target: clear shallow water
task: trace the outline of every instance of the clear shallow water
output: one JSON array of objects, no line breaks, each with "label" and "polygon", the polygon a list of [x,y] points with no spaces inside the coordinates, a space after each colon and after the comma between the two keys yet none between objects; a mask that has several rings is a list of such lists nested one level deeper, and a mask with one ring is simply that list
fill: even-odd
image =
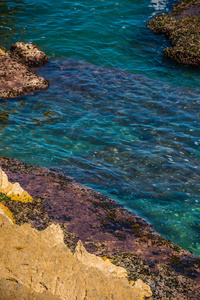
[{"label": "clear shallow water", "polygon": [[0,22],[1,43],[8,47],[13,41],[20,40],[35,42],[47,52],[51,59],[50,63],[36,70],[42,76],[50,80],[50,89],[32,95],[9,101],[0,100],[0,155],[4,156],[15,157],[27,163],[59,169],[76,178],[81,182],[101,191],[122,203],[151,222],[161,234],[200,256],[200,175],[199,164],[200,122],[199,69],[180,66],[163,58],[161,50],[169,44],[163,37],[155,36],[146,27],[146,21],[155,14],[170,10],[172,4],[165,1],[121,1],[81,1],[77,2],[65,1],[55,4],[55,1],[41,1],[38,5],[28,1],[10,1],[2,2],[0,7],[3,17]]}]

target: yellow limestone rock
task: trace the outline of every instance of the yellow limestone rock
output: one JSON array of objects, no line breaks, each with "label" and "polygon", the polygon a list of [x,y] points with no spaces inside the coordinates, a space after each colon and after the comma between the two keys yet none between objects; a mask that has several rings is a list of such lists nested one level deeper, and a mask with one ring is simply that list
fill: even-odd
[{"label": "yellow limestone rock", "polygon": [[1,279],[0,282],[0,300],[61,300],[60,298],[56,296],[51,294],[50,292],[46,291],[42,293],[39,293],[32,291],[26,286],[14,281],[7,279]]},{"label": "yellow limestone rock", "polygon": [[111,263],[109,259],[102,258],[94,255],[87,252],[83,245],[81,241],[79,240],[76,247],[75,251],[74,256],[86,266],[95,267],[104,272],[105,274],[120,278],[125,278],[128,276],[127,273],[126,269],[116,266],[115,265]]},{"label": "yellow limestone rock", "polygon": [[0,56],[5,55],[6,54],[1,48],[0,51]]},{"label": "yellow limestone rock", "polygon": [[139,287],[131,286],[126,278],[119,278],[112,276],[112,272],[108,276],[108,272],[100,269],[94,266],[84,264],[74,256],[63,242],[63,232],[59,225],[52,225],[43,231],[38,231],[27,224],[20,226],[13,224],[5,214],[0,214],[0,283],[3,278],[8,281],[16,282],[29,288],[29,290],[35,293],[41,293],[48,292],[58,297],[63,300],[70,300],[74,299],[81,300],[104,300],[108,299],[123,300],[140,300],[144,299],[144,291]]},{"label": "yellow limestone rock", "polygon": [[25,191],[23,189],[19,184],[20,183],[16,183],[12,184],[12,183],[8,181],[8,178],[5,172],[0,168],[0,193],[6,194],[7,196],[11,198],[11,200],[15,200],[25,202],[30,202],[32,201],[32,197]]},{"label": "yellow limestone rock", "polygon": [[139,279],[134,283],[133,287],[138,290],[140,290],[142,296],[142,293],[144,298],[147,297],[151,297],[152,295],[152,293],[150,287],[146,284],[140,279]]},{"label": "yellow limestone rock", "polygon": [[9,219],[11,223],[15,223],[15,222],[12,212],[5,206],[1,203],[0,204],[0,214],[6,214]]}]

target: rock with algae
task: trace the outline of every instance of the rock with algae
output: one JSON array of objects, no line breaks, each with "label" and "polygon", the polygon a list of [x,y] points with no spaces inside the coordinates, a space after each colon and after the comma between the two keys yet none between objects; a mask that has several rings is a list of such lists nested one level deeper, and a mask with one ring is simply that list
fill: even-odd
[{"label": "rock with algae", "polygon": [[199,24],[200,4],[200,0],[183,0],[178,2],[173,8],[171,13],[167,15],[168,14],[163,13],[154,17],[154,18],[147,23],[147,27],[153,30],[155,34],[163,34],[170,40],[171,46],[163,50],[164,56],[183,64],[187,65],[200,66],[200,28]]},{"label": "rock with algae", "polygon": [[77,299],[94,300],[112,299],[119,300],[123,299],[136,300],[141,300],[152,295],[150,289],[146,284],[144,289],[141,288],[141,284],[135,283],[132,287],[126,278],[116,278],[113,274],[108,272],[107,267],[100,270],[95,264],[93,259],[93,264],[84,264],[72,254],[63,241],[63,233],[59,225],[52,225],[43,231],[38,231],[34,229],[27,223],[22,226],[14,225],[5,214],[0,214],[0,280],[4,279],[7,283],[11,281],[29,288],[32,293],[43,293],[47,292],[61,299],[66,300]]},{"label": "rock with algae", "polygon": [[8,178],[5,172],[0,168],[0,193],[6,194],[7,196],[11,198],[11,200],[15,200],[25,202],[30,202],[32,201],[32,197],[25,191],[23,189],[17,182],[15,183],[14,184],[8,181]]}]

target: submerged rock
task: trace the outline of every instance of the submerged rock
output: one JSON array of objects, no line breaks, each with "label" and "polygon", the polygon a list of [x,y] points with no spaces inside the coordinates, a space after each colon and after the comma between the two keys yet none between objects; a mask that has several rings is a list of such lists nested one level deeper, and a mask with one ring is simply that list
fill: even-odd
[{"label": "submerged rock", "polygon": [[21,187],[19,183],[14,183],[14,184],[8,181],[8,178],[5,172],[0,168],[0,193],[6,194],[12,200],[20,201],[25,202],[30,202],[32,201],[32,197]]},{"label": "submerged rock", "polygon": [[147,27],[153,30],[155,34],[163,34],[170,40],[171,46],[163,50],[164,56],[183,64],[189,65],[200,66],[200,28],[199,24],[200,0],[189,1],[191,0],[183,0],[173,7],[172,12],[168,15],[164,13],[155,17],[147,23]]},{"label": "submerged rock", "polygon": [[[14,56],[8,51],[0,49],[0,98],[11,98],[18,97],[24,95],[29,94],[38,90],[45,89],[49,86],[49,82],[43,78],[38,76],[25,65],[20,57],[21,54],[16,51],[16,55]],[[37,52],[34,47],[34,50],[30,49],[30,54],[28,54],[28,49],[24,57],[25,61],[29,61],[28,65],[33,65],[33,62],[37,63],[41,62],[43,63],[47,61],[41,52],[37,48]],[[34,53],[34,55],[31,54]]]},{"label": "submerged rock", "polygon": [[[63,242],[63,232],[59,225],[52,225],[43,231],[38,231],[26,223],[22,226],[15,225],[8,219],[7,215],[0,214],[0,248],[1,252],[0,269],[0,279],[9,285],[9,281],[20,284],[19,288],[22,288],[24,294],[28,292],[25,287],[29,287],[29,292],[34,293],[43,293],[47,292],[64,300],[79,299],[92,299],[113,299],[118,300],[123,299],[142,300],[146,296],[151,296],[151,290],[145,285],[144,289],[140,283],[131,286],[126,278],[117,278],[103,269],[101,271],[94,265],[90,267],[90,263],[84,264],[79,260],[71,252]],[[11,290],[16,288],[10,282]],[[47,297],[46,299],[52,299]]]}]

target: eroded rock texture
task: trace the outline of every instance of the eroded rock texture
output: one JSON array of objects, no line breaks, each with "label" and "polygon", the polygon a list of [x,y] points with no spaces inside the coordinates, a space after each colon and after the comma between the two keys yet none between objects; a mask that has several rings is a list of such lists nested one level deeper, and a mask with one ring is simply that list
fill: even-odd
[{"label": "eroded rock texture", "polygon": [[63,242],[63,232],[59,225],[52,225],[43,231],[38,231],[26,223],[22,226],[14,225],[4,213],[0,213],[0,280],[5,279],[8,286],[10,281],[21,285],[19,288],[25,289],[24,293],[28,292],[25,287],[29,287],[29,292],[38,293],[43,293],[48,292],[64,300],[68,300],[75,299],[79,300],[84,299],[93,299],[97,300],[110,299],[120,300],[120,299],[141,300],[152,295],[150,289],[146,284],[137,281],[132,287],[126,278],[118,278],[107,272],[107,266],[104,273],[104,269],[100,270],[94,265],[92,267],[89,260],[87,265],[83,263],[75,257]]},{"label": "eroded rock texture", "polygon": [[6,279],[4,279],[4,278],[0,280],[0,300],[60,300],[60,298],[56,296],[51,294],[50,292],[46,291],[42,293],[38,293],[31,290],[26,286],[18,282],[8,278]]},{"label": "eroded rock texture", "polygon": [[44,64],[48,61],[48,57],[46,56],[45,52],[40,49],[36,44],[33,44],[21,42],[16,42],[11,45],[11,48],[10,48],[14,55],[16,55],[20,58],[30,67],[35,67]]},{"label": "eroded rock texture", "polygon": [[[43,78],[39,77],[24,64],[21,59],[17,55],[13,56],[10,52],[2,49],[0,49],[0,98],[12,98],[17,97],[31,93],[42,89],[46,89],[49,85],[49,82]],[[39,56],[38,52],[40,53],[38,49],[35,55],[35,62],[39,63],[39,61],[43,63],[45,59],[42,60]],[[32,56],[27,53],[23,60],[27,60],[31,63],[28,64],[31,65],[33,60],[31,60]]]}]

